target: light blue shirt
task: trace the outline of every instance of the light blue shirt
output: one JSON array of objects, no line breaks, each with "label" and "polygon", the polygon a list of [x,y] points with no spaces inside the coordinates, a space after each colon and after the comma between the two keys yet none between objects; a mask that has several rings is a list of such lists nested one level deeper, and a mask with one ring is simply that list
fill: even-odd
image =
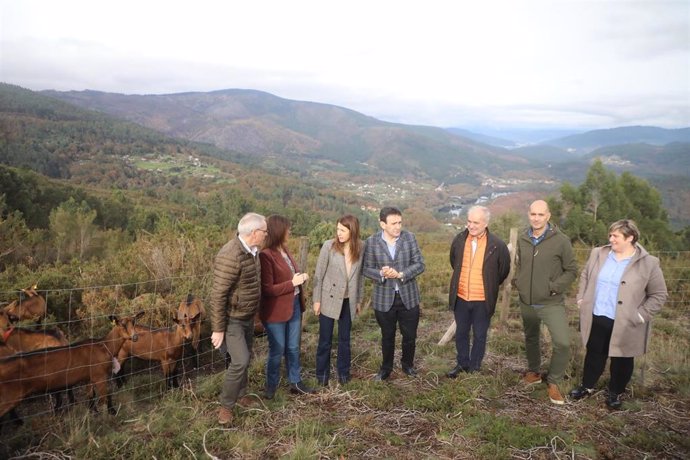
[{"label": "light blue shirt", "polygon": [[394,244],[389,244],[387,240],[385,238],[383,233],[382,231],[381,236],[382,240],[385,242],[392,259],[395,259],[397,241],[398,241],[400,237],[396,238],[393,243]]},{"label": "light blue shirt", "polygon": [[604,316],[615,320],[616,309],[618,298],[618,291],[623,273],[631,260],[632,256],[618,261],[613,251],[610,251],[606,260],[598,275],[595,293],[595,298],[593,314],[599,316]]},{"label": "light blue shirt", "polygon": [[530,227],[528,230],[528,235],[531,240],[533,245],[536,246],[543,241],[546,235],[551,229],[551,224],[547,222],[547,223],[546,227],[544,231],[539,237],[535,237],[533,234],[533,229]]}]

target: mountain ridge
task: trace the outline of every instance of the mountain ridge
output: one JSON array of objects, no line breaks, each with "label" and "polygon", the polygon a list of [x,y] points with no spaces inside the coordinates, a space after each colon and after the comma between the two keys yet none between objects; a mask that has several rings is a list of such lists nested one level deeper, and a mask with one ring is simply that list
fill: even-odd
[{"label": "mountain ridge", "polygon": [[98,110],[148,127],[175,137],[205,142],[245,154],[282,160],[285,155],[293,156],[306,167],[313,166],[312,161],[324,161],[326,167],[337,167],[346,171],[364,171],[368,169],[431,178],[435,180],[452,181],[454,177],[476,176],[475,170],[483,170],[490,174],[500,174],[507,169],[524,167],[524,160],[513,156],[504,150],[452,134],[439,127],[404,125],[382,121],[349,109],[328,104],[290,100],[255,90],[226,89],[207,93],[190,92],[167,95],[127,95],[88,91],[44,91],[40,93],[92,110]]}]

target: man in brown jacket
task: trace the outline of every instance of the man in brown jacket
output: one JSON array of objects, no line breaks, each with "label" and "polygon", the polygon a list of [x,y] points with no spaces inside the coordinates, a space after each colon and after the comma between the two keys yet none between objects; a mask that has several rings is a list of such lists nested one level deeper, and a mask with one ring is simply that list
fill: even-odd
[{"label": "man in brown jacket", "polygon": [[219,350],[224,341],[231,358],[231,362],[226,371],[224,382],[220,396],[219,423],[224,425],[233,422],[232,408],[246,393],[249,363],[253,344],[254,330],[254,317],[259,307],[261,296],[261,274],[258,250],[267,235],[267,225],[264,216],[253,213],[248,213],[240,219],[237,229],[237,236],[224,245],[218,253],[214,262],[213,282],[210,303],[210,313],[212,325],[212,333],[211,340],[214,347]]}]

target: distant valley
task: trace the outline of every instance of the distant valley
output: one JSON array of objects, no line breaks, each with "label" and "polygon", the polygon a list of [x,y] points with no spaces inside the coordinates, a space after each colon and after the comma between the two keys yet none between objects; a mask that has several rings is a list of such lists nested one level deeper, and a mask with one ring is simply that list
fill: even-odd
[{"label": "distant valley", "polygon": [[[684,205],[690,197],[690,129],[670,130],[652,127],[627,127],[578,133],[563,132],[566,136],[527,146],[515,147],[528,137],[524,132],[518,140],[465,130],[388,123],[345,108],[324,104],[288,100],[254,90],[225,90],[206,93],[187,93],[164,95],[126,95],[90,91],[48,92],[33,93],[35,97],[62,101],[94,115],[103,114],[139,125],[181,142],[201,143],[202,154],[258,167],[269,173],[303,178],[315,184],[359,196],[363,203],[405,203],[441,214],[459,203],[485,198],[498,204],[503,200],[522,214],[525,200],[555,192],[562,181],[581,183],[593,158],[600,158],[606,166],[618,172],[627,171],[649,180],[661,190],[675,226],[690,224],[690,209]],[[32,92],[2,84],[0,94],[16,91]],[[3,108],[5,123],[12,118],[11,109]],[[534,133],[534,140],[549,133]],[[523,196],[507,200],[506,195]]]}]

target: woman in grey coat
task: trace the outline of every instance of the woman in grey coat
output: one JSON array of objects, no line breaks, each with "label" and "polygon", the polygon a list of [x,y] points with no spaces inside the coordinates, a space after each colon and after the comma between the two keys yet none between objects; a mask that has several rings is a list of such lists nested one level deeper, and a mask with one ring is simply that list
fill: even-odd
[{"label": "woman in grey coat", "polygon": [[361,274],[363,252],[363,244],[359,237],[359,220],[351,215],[346,215],[337,220],[336,238],[325,242],[321,249],[314,276],[313,295],[313,303],[314,313],[319,316],[319,341],[316,354],[316,378],[323,386],[328,384],[330,373],[330,357],[334,325],[338,320],[338,338],[337,371],[339,383],[344,384],[350,380],[351,355],[350,344],[351,323],[359,312],[363,295],[363,282]]},{"label": "woman in grey coat", "polygon": [[582,384],[570,392],[571,399],[579,400],[593,393],[594,386],[604,370],[607,358],[610,358],[610,377],[606,405],[612,409],[619,409],[622,405],[620,398],[632,376],[635,356],[643,355],[647,350],[652,317],[660,310],[667,297],[667,289],[658,258],[652,256],[638,243],[639,231],[633,220],[619,220],[609,227],[609,245],[593,249],[586,266],[581,274],[577,302],[580,309],[580,327],[583,344],[586,348]]}]

